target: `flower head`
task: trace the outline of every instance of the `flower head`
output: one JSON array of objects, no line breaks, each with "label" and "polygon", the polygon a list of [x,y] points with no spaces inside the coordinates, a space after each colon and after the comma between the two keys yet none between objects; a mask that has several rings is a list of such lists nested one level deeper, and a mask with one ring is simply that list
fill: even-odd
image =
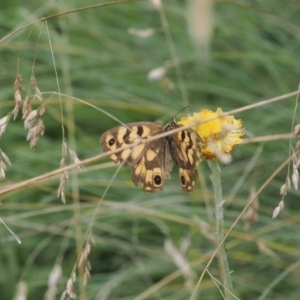
[{"label": "flower head", "polygon": [[[204,109],[199,112],[189,116],[181,119],[178,123],[182,125],[186,125],[197,124],[192,127],[199,135],[201,137],[202,141],[201,147],[203,156],[207,159],[213,159],[218,158],[225,163],[229,163],[231,159],[230,152],[237,144],[241,143],[244,132],[242,128],[242,121],[234,118],[234,116],[227,116],[215,118],[223,114],[223,110],[219,108],[214,112],[208,109]],[[206,119],[217,118],[211,121],[204,122]]]}]

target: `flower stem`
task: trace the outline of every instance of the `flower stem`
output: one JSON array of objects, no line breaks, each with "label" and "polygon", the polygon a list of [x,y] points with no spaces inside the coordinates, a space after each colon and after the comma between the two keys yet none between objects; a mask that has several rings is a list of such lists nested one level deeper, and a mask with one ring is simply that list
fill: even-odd
[{"label": "flower stem", "polygon": [[[220,174],[221,172],[220,167],[217,159],[208,161],[212,173],[211,178],[214,189],[215,210],[216,224],[216,231],[217,243],[220,243],[224,236],[224,225],[223,202],[222,193],[221,178]],[[221,270],[221,275],[224,283],[225,293],[225,297],[227,300],[234,299],[234,295],[229,266],[226,253],[226,248],[224,243],[220,248],[219,255],[219,263]]]}]

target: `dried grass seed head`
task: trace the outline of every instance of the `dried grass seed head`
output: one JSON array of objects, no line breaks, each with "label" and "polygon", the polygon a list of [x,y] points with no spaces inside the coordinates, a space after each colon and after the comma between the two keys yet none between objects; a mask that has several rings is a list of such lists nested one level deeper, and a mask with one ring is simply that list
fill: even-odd
[{"label": "dried grass seed head", "polygon": [[45,131],[45,127],[43,121],[42,117],[41,119],[40,117],[37,122],[37,126],[36,124],[38,133],[40,136],[43,136]]},{"label": "dried grass seed head", "polygon": [[37,137],[38,136],[37,131],[37,126],[32,127],[30,128],[26,138],[27,141]]},{"label": "dried grass seed head", "polygon": [[90,264],[88,260],[88,257],[90,253],[91,249],[91,245],[88,240],[88,242],[86,242],[85,246],[81,253],[80,252],[80,257],[78,261],[78,269],[81,265],[85,264],[88,264],[88,269],[91,269]]},{"label": "dried grass seed head", "polygon": [[277,218],[277,217],[279,214],[284,208],[284,203],[282,200],[278,203],[280,204],[274,209],[272,217],[273,219]]},{"label": "dried grass seed head", "polygon": [[18,113],[22,106],[22,100],[20,90],[16,90],[14,95],[15,105],[14,109],[13,110],[13,119],[15,120],[18,114]]},{"label": "dried grass seed head", "polygon": [[64,141],[63,140],[62,147],[62,155],[63,157],[67,157],[68,153],[68,147],[66,142]]},{"label": "dried grass seed head", "polygon": [[34,98],[36,98],[41,101],[43,100],[42,92],[41,94],[39,87],[38,89],[37,81],[35,77],[36,76],[31,76],[31,80],[30,81],[32,89],[36,92],[35,93]]},{"label": "dried grass seed head", "polygon": [[280,189],[280,195],[284,196],[287,195],[288,190],[287,185],[286,183],[282,185]]},{"label": "dried grass seed head", "polygon": [[33,90],[34,89],[35,89],[37,85],[36,79],[35,76],[32,75],[30,79],[30,84]]},{"label": "dried grass seed head", "polygon": [[60,168],[64,168],[66,166],[66,162],[65,157],[63,157],[60,162]]},{"label": "dried grass seed head", "polygon": [[10,117],[6,116],[0,119],[0,137],[4,134],[9,120],[9,118]]},{"label": "dried grass seed head", "polygon": [[[81,162],[78,157],[77,155],[73,150],[69,149],[69,153],[72,160],[73,160],[75,164],[80,163],[81,163]],[[79,165],[77,168],[80,170],[83,169],[83,165]]]},{"label": "dried grass seed head", "polygon": [[5,173],[6,167],[5,163],[1,160],[0,163],[0,180],[6,179],[5,178]]},{"label": "dried grass seed head", "polygon": [[65,192],[62,190],[60,194],[61,200],[64,205],[66,204],[66,199]]},{"label": "dried grass seed head", "polygon": [[295,189],[296,190],[298,189],[299,179],[299,173],[297,169],[296,168],[293,172],[292,177],[292,182]]},{"label": "dried grass seed head", "polygon": [[130,34],[136,36],[140,38],[147,38],[151,36],[155,33],[155,30],[151,28],[146,29],[130,28],[126,31]]},{"label": "dried grass seed head", "polygon": [[9,158],[8,157],[0,148],[0,154],[2,159],[11,166],[12,166],[12,165]]},{"label": "dried grass seed head", "polygon": [[21,92],[24,92],[24,89],[22,83],[22,78],[20,74],[17,74],[14,84],[14,88],[15,92],[14,94],[15,106],[13,110],[13,116],[14,120],[15,120],[21,107],[22,107],[22,101]]},{"label": "dried grass seed head", "polygon": [[67,171],[65,171],[61,174],[60,179],[60,184],[57,193],[57,198],[61,198],[63,204],[66,204],[66,199],[64,190],[69,178],[69,172]]},{"label": "dried grass seed head", "polygon": [[68,279],[66,289],[67,295],[68,295],[71,300],[72,298],[72,300],[77,298],[77,296],[73,282],[73,280],[69,278],[69,281]]},{"label": "dried grass seed head", "polygon": [[46,109],[45,105],[43,105],[39,108],[38,113],[38,115],[41,117],[43,117],[46,111]]},{"label": "dried grass seed head", "polygon": [[23,105],[22,112],[22,119],[26,119],[32,110],[31,101],[31,96],[29,95],[28,94],[25,98]]},{"label": "dried grass seed head", "polygon": [[23,80],[22,81],[22,76],[18,73],[16,76],[16,78],[14,84],[14,88],[15,90],[19,90],[23,92],[24,92],[24,88],[22,84]]},{"label": "dried grass seed head", "polygon": [[33,137],[32,139],[31,137],[30,144],[30,148],[36,150],[38,146],[38,143],[39,137]]},{"label": "dried grass seed head", "polygon": [[147,78],[148,76],[148,80],[153,81],[158,80],[158,81],[162,79],[163,79],[164,75],[165,77],[166,72],[166,68],[163,66],[161,67],[160,67],[153,69],[150,71],[149,72]]},{"label": "dried grass seed head", "polygon": [[294,128],[293,134],[297,137],[300,137],[300,124],[297,124]]},{"label": "dried grass seed head", "polygon": [[279,206],[277,206],[274,210],[272,216],[273,219],[277,218],[277,217],[281,211]]},{"label": "dried grass seed head", "polygon": [[32,127],[33,123],[35,120],[38,114],[38,111],[36,110],[32,110],[26,118],[24,122],[25,129],[30,129]]}]

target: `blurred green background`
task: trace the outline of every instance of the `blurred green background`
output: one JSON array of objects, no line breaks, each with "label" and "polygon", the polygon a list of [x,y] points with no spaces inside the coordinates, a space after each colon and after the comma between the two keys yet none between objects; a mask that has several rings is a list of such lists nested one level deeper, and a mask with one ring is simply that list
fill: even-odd
[{"label": "blurred green background", "polygon": [[[205,108],[215,110],[219,107],[227,111],[297,90],[300,76],[300,2],[295,0],[279,1],[200,1],[164,0],[160,9],[151,1],[139,1],[94,8],[55,17],[20,31],[0,44],[0,119],[14,108],[13,87],[18,65],[25,89],[24,99],[30,88],[30,80],[35,54],[34,73],[47,106],[44,117],[45,135],[40,138],[37,151],[30,149],[20,113],[15,122],[11,119],[0,142],[0,148],[11,159],[12,167],[7,166],[6,177],[0,184],[2,189],[10,184],[24,181],[57,169],[61,160],[62,126],[60,100],[55,92],[59,92],[55,72],[56,67],[60,92],[67,95],[61,98],[66,141],[82,160],[100,154],[99,138],[103,132],[119,123],[87,104],[92,104],[111,114],[123,122],[154,121],[166,123],[189,102],[193,106],[184,111],[180,116]],[[193,193],[185,194],[179,186],[176,166],[172,172],[172,179],[165,182],[164,191],[146,195],[130,181],[130,169],[123,168],[119,170],[102,202],[101,196],[118,168],[106,158],[86,166],[81,172],[74,171],[66,187],[66,206],[56,196],[59,183],[59,176],[1,195],[0,217],[23,241],[19,246],[4,226],[0,225],[0,299],[22,299],[19,295],[27,295],[27,299],[59,299],[72,272],[80,245],[87,240],[85,234],[91,225],[94,241],[89,256],[91,275],[85,288],[80,285],[79,273],[75,284],[78,299],[190,299],[196,283],[215,246],[213,203],[209,169],[205,160],[200,167],[200,182]],[[279,190],[286,180],[287,172],[286,167],[267,187],[259,197],[258,220],[248,225],[241,220],[226,242],[235,295],[240,299],[299,299],[300,217],[299,192],[291,189],[285,199],[285,208],[276,221],[271,219],[272,213],[280,200]],[[225,225],[228,229],[246,204],[252,189],[258,189],[289,155],[289,140],[276,140],[271,142],[240,145],[233,152],[232,164],[222,166],[222,181],[225,204]],[[42,17],[106,1],[13,1],[0,3],[0,38],[4,37],[11,32]],[[290,132],[297,98],[293,97],[270,105],[256,108],[234,116],[243,120],[246,137],[264,136]],[[198,289],[197,299],[223,299],[215,282],[207,274]],[[166,75],[159,80],[148,80],[148,72],[159,67],[166,67]],[[217,258],[208,270],[216,279],[221,280]],[[51,285],[47,281],[54,267],[62,272]],[[33,108],[38,108],[42,103],[37,99],[32,102]],[[49,39],[53,50],[54,66]],[[296,109],[296,122],[300,119]]]}]

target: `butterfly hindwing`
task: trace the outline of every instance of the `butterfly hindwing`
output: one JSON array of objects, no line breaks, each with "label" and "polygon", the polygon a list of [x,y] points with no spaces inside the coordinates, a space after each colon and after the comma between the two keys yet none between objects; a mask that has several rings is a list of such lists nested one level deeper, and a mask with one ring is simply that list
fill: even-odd
[{"label": "butterfly hindwing", "polygon": [[167,142],[165,138],[161,138],[157,140],[152,142],[150,146],[141,159],[136,165],[134,165],[131,171],[131,178],[136,186],[138,182],[142,182],[144,192],[154,192],[157,190],[162,190],[165,179],[169,178],[169,174],[172,168],[171,158]]},{"label": "butterfly hindwing", "polygon": [[[192,129],[188,128],[177,132],[172,135],[169,140],[170,148],[171,155],[173,160],[179,165],[179,176],[183,190],[187,192],[192,191],[197,182],[198,174],[197,168],[201,160],[201,149],[200,147],[201,139],[197,133]],[[175,125],[171,129],[179,128],[181,125]]]}]

